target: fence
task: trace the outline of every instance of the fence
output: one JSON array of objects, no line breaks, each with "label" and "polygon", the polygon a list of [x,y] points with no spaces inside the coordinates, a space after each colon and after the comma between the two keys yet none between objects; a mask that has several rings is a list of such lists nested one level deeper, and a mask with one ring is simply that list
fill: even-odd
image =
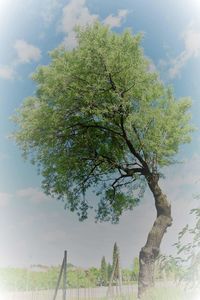
[{"label": "fence", "polygon": [[[0,294],[0,300],[52,300],[55,294],[55,290],[43,290],[41,291],[33,291],[17,292],[19,291],[11,292],[5,292]],[[95,288],[85,288],[67,289],[66,292],[66,299],[75,300],[85,300],[106,299],[107,289],[109,288],[105,287],[97,287]],[[131,299],[132,296],[136,294],[137,290],[137,286],[135,285],[125,285],[127,286],[122,286],[121,289],[122,295],[126,296],[126,299]],[[58,289],[57,293],[56,300],[62,300],[63,298],[63,289]],[[113,291],[113,298],[117,297],[119,295],[119,291],[118,287],[114,286],[112,287]]]},{"label": "fence", "polygon": [[[34,282],[34,277],[29,274],[28,269],[23,281],[24,285],[21,291],[16,288],[9,290],[11,291],[4,292],[0,290],[0,300],[69,300],[84,300],[107,299],[114,299],[119,296],[123,295],[128,299],[132,297],[137,291],[136,285],[132,285],[127,281],[126,285],[122,285],[116,286],[117,282],[115,282],[114,286],[110,285],[106,287],[102,286],[94,287],[89,286],[89,282],[84,282],[84,287],[79,286],[79,279],[75,288],[68,288],[67,285],[67,251],[64,251],[64,257],[60,269],[58,269],[56,277],[54,277],[54,284],[48,285],[42,289],[34,290],[34,285],[31,284]],[[55,289],[52,288],[55,286]]]},{"label": "fence", "polygon": [[[29,299],[33,300],[37,299],[38,300],[45,300],[49,299],[58,300],[64,300],[68,299],[73,300],[84,300],[101,299],[106,298],[113,299],[120,296],[126,296],[126,299],[128,299],[135,294],[137,289],[136,286],[131,285],[123,286],[121,281],[118,282],[120,286],[112,286],[112,281],[110,281],[109,287],[82,288],[71,289],[67,288],[66,284],[67,280],[67,250],[64,251],[64,256],[60,271],[56,288],[52,299],[51,291],[43,291],[42,295],[37,295],[37,298],[27,298],[28,296],[27,294],[25,299],[29,300]],[[59,288],[61,284],[63,289],[59,289]],[[114,268],[112,276],[115,270]],[[24,300],[21,297],[20,300]],[[119,261],[118,264],[119,266]],[[62,284],[61,283],[62,280]]]}]

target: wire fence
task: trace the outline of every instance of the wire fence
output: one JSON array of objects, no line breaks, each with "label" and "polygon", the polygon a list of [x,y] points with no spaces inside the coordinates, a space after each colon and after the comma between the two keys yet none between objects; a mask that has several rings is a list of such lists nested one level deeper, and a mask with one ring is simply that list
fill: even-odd
[{"label": "wire fence", "polygon": [[[103,300],[108,299],[116,299],[124,295],[125,299],[130,299],[136,294],[137,290],[137,284],[131,284],[127,278],[126,282],[122,286],[122,281],[114,281],[107,286],[91,286],[91,282],[88,277],[84,277],[79,280],[79,276],[75,279],[75,287],[74,288],[67,286],[68,282],[67,257],[67,252],[65,249],[62,265],[53,272],[54,277],[48,278],[48,272],[44,272],[43,275],[46,277],[41,277],[41,273],[33,272],[32,270],[28,271],[28,269],[22,278],[21,277],[19,282],[16,281],[17,278],[16,275],[21,273],[15,273],[15,277],[11,276],[14,280],[9,281],[11,284],[7,290],[2,289],[0,284],[0,300],[69,300],[92,300],[99,299]],[[79,274],[79,270],[75,272]],[[46,283],[44,286],[44,278]],[[4,278],[0,277],[1,281]],[[9,275],[13,275],[12,273]]]},{"label": "wire fence", "polygon": [[[4,292],[0,294],[0,300],[52,300],[54,296],[55,292],[55,290],[42,290],[40,291],[22,291]],[[97,287],[95,288],[85,288],[67,289],[66,292],[66,299],[75,300],[84,300],[103,299],[107,299],[107,293],[108,287]],[[124,296],[127,298],[125,299],[131,299],[132,296],[136,294],[137,290],[137,286],[135,285],[123,285],[120,292],[119,293],[119,287],[115,286],[112,287],[112,293],[109,297],[109,299],[114,299],[120,296],[121,296],[120,293]],[[59,289],[57,293],[56,300],[63,300],[63,290]]]}]

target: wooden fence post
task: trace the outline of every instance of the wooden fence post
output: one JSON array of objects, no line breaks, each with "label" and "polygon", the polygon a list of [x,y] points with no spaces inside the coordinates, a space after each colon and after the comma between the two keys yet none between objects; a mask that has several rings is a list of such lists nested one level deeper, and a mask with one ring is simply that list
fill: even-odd
[{"label": "wooden fence post", "polygon": [[67,277],[67,252],[65,249],[64,254],[64,258],[63,273],[63,300],[66,300],[66,296],[67,282],[66,283]]},{"label": "wooden fence post", "polygon": [[53,300],[56,300],[57,295],[61,279],[63,273],[63,300],[66,300],[66,283],[67,275],[66,277],[67,269],[67,252],[65,249],[64,254],[64,256],[62,264],[59,275],[55,291],[54,295]]}]

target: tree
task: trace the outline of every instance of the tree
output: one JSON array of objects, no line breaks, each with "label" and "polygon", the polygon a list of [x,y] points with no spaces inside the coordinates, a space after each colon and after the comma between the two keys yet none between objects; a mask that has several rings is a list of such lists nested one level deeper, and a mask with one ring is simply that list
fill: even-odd
[{"label": "tree", "polygon": [[130,282],[133,281],[133,274],[132,270],[128,269],[122,269],[122,281],[124,285],[130,285]]},{"label": "tree", "polygon": [[113,254],[112,267],[113,277],[113,281],[117,282],[117,281],[121,280],[120,275],[121,277],[120,262],[120,256],[119,249],[116,242],[115,243],[113,249]]},{"label": "tree", "polygon": [[113,249],[113,253],[112,270],[111,277],[110,277],[108,290],[107,293],[107,297],[112,296],[112,288],[113,282],[119,288],[119,292],[121,296],[122,276],[122,275],[120,263],[120,256],[119,249],[116,242],[115,243]]},{"label": "tree", "polygon": [[101,278],[101,284],[104,286],[106,286],[108,282],[108,273],[107,264],[105,258],[105,256],[103,256],[101,262],[101,267],[100,272],[101,276],[100,274]]},{"label": "tree", "polygon": [[134,280],[138,280],[139,270],[139,258],[137,257],[134,258],[133,267],[133,276]]},{"label": "tree", "polygon": [[110,281],[112,273],[112,267],[111,263],[108,263],[107,265],[108,277],[108,281]]},{"label": "tree", "polygon": [[55,49],[51,54],[52,59],[49,65],[39,67],[32,79],[37,83],[37,92],[35,96],[27,98],[14,118],[18,126],[14,137],[21,148],[25,158],[29,157],[33,163],[37,164],[43,177],[42,187],[46,193],[61,199],[65,202],[65,207],[78,213],[81,220],[87,218],[87,211],[94,205],[87,197],[86,190],[94,188],[99,198],[97,216],[98,220],[109,220],[116,222],[124,211],[132,209],[140,200],[147,184],[154,198],[157,216],[152,228],[149,233],[146,244],[140,251],[139,298],[148,286],[153,286],[154,276],[154,263],[159,251],[161,241],[166,230],[172,223],[171,212],[171,206],[159,185],[159,179],[161,175],[161,168],[172,164],[174,155],[178,153],[179,145],[190,141],[190,133],[192,129],[189,124],[190,116],[188,112],[190,101],[185,98],[176,100],[171,89],[165,87],[159,78],[158,74],[150,71],[150,63],[144,55],[140,45],[141,35],[132,35],[129,31],[119,34],[110,31],[108,28],[97,23],[77,30],[77,38],[78,46],[69,52],[63,48]]}]

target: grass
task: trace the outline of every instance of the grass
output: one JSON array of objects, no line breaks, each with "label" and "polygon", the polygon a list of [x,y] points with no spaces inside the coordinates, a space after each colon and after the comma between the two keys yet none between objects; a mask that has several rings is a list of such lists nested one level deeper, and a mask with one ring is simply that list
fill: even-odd
[{"label": "grass", "polygon": [[[200,297],[198,296],[197,291],[186,291],[182,288],[173,286],[166,286],[162,287],[157,287],[150,290],[146,294],[141,300],[200,300]],[[90,295],[80,294],[78,298],[77,295],[66,297],[71,300],[87,300],[85,299],[92,300],[136,300],[138,299],[136,293],[136,291],[131,291],[133,292],[128,295],[119,297],[115,296],[116,297],[106,297],[102,298],[96,297],[91,297],[91,295]],[[25,296],[27,300],[34,299],[45,299],[49,299],[50,295],[46,294],[42,295],[37,295],[37,292],[34,296],[28,292],[29,293]],[[14,298],[11,299],[22,300],[21,299],[22,294],[21,296],[18,292]],[[9,298],[4,299],[6,298],[4,296],[2,299],[0,294],[0,299],[9,300],[7,299]],[[61,293],[58,298],[59,300],[62,293]],[[24,296],[23,299],[25,299]]]},{"label": "grass", "polygon": [[[167,288],[156,288],[151,290],[144,296],[144,300],[185,300],[192,299],[191,297],[191,293],[185,291],[174,287],[169,287]],[[136,297],[135,299],[137,299]]]},{"label": "grass", "polygon": [[[193,293],[188,291],[188,292],[178,288],[173,287],[170,287],[166,288],[156,288],[149,290],[147,294],[140,300],[189,300],[195,300],[200,299],[200,295],[199,298],[196,298],[194,292]],[[138,300],[137,296],[135,295],[129,296],[131,295],[127,296],[117,297],[112,298],[108,298],[98,299],[101,300]],[[92,299],[95,300],[97,299]]]}]

